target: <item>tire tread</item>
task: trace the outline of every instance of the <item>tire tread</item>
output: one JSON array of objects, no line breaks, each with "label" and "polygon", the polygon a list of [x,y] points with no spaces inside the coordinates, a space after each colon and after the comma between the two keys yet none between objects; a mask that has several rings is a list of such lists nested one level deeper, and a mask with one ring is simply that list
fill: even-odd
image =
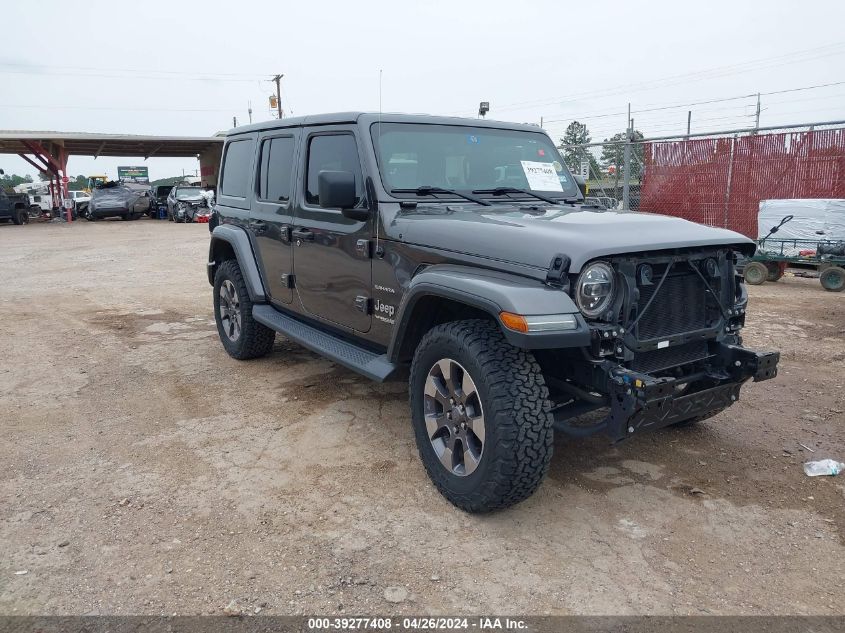
[{"label": "tire tread", "polygon": [[[223,262],[216,271],[214,287],[215,317],[221,342],[229,355],[239,360],[246,360],[265,356],[272,350],[275,339],[275,331],[254,320],[252,314],[253,304],[251,300],[239,266],[236,260],[230,259]],[[231,279],[236,288],[240,302],[241,312],[241,337],[237,343],[232,343],[222,332],[219,318],[218,303],[218,294],[220,285],[225,278]]]},{"label": "tire tread", "polygon": [[435,486],[453,504],[467,512],[487,512],[511,506],[531,496],[538,488],[548,470],[553,450],[552,416],[549,409],[547,388],[539,365],[530,352],[514,347],[507,342],[496,324],[483,320],[467,320],[447,323],[437,326],[424,335],[418,346],[411,372],[410,383],[411,404],[414,415],[422,405],[414,395],[414,387],[422,372],[427,374],[428,368],[420,367],[416,361],[420,352],[445,340],[457,345],[477,360],[482,372],[478,378],[485,383],[490,399],[484,403],[486,425],[496,425],[499,439],[498,446],[484,448],[492,451],[493,460],[488,467],[488,477],[477,490],[469,494],[458,493],[448,487],[448,480],[451,476],[424,446],[428,439],[423,431],[421,438],[419,425],[415,424],[419,454]]}]

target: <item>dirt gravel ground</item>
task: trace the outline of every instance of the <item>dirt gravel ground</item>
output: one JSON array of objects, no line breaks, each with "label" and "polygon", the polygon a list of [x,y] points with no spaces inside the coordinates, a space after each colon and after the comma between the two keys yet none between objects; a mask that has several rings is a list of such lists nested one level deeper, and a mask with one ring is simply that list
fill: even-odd
[{"label": "dirt gravel ground", "polygon": [[792,277],[752,289],[746,343],[782,350],[781,373],[776,380],[747,386],[738,405],[695,428],[663,431],[612,447],[602,438],[557,441],[551,471],[538,493],[515,508],[487,516],[468,516],[449,505],[429,483],[415,451],[404,384],[375,385],[279,337],[272,356],[251,362],[232,361],[217,340],[205,268],[207,227],[143,220],[0,227],[0,614],[218,614],[234,600],[238,609],[266,614],[467,613],[560,614],[843,614],[845,605],[845,476],[806,478],[800,464],[810,458],[845,457],[845,294],[824,293],[817,281]]}]

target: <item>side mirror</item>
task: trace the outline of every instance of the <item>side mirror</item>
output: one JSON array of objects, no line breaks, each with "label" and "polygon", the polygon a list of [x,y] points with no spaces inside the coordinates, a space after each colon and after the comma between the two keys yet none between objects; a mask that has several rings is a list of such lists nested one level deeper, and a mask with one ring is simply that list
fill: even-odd
[{"label": "side mirror", "polygon": [[340,209],[345,217],[364,221],[370,213],[365,209],[354,209],[356,202],[355,178],[352,172],[342,171],[321,171],[318,175],[318,193],[320,206],[324,208]]}]

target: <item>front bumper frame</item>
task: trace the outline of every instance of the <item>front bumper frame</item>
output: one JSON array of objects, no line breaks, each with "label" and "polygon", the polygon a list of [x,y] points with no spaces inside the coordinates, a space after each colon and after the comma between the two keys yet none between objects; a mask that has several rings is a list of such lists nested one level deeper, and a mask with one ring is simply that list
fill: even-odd
[{"label": "front bumper frame", "polygon": [[[608,377],[610,410],[604,422],[607,433],[613,441],[619,441],[645,431],[653,431],[691,418],[714,413],[730,406],[738,400],[741,386],[750,379],[756,382],[773,378],[777,375],[779,352],[756,352],[739,346],[722,343],[719,347],[710,371],[682,378],[661,377],[657,378],[627,369],[609,361],[602,363]],[[694,379],[708,379],[714,386],[688,393],[687,389]]]}]

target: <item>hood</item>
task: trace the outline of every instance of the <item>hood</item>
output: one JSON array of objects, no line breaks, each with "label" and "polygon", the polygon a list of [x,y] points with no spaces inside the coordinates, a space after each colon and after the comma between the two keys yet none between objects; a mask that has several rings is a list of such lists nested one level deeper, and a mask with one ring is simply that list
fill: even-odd
[{"label": "hood", "polygon": [[753,241],[733,231],[709,227],[678,218],[648,213],[585,210],[579,207],[553,207],[529,212],[525,206],[497,204],[488,208],[469,205],[418,204],[415,210],[401,210],[385,225],[389,237],[406,243],[427,246],[547,269],[554,255],[565,254],[571,258],[570,272],[578,272],[586,262],[604,256],[687,247],[730,246],[747,255],[752,255],[757,247]]},{"label": "hood", "polygon": [[177,201],[190,202],[200,202],[206,199],[200,194],[179,194],[175,197]]}]

